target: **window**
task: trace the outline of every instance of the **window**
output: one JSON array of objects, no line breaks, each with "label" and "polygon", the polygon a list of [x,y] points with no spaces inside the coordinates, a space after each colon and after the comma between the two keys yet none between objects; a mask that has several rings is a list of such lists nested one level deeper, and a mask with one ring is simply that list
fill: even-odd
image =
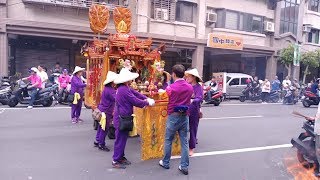
[{"label": "window", "polygon": [[248,27],[250,28],[251,27],[252,27],[251,31],[254,32],[262,32],[262,22],[263,24],[262,19],[262,17],[253,16],[252,19],[252,25]]},{"label": "window", "polygon": [[280,31],[281,35],[283,33],[290,32],[296,35],[297,33],[297,26],[298,20],[299,6],[300,0],[284,0],[281,2],[281,6]]},{"label": "window", "polygon": [[153,0],[152,2],[151,0],[151,5],[152,9],[151,13],[151,17],[155,19],[166,20],[175,21],[176,5],[176,4],[175,0]]},{"label": "window", "polygon": [[224,28],[237,30],[251,32],[262,33],[263,31],[263,17],[250,14],[232,11],[222,10],[218,10],[217,12],[218,18],[217,25],[216,27],[220,28]]},{"label": "window", "polygon": [[308,39],[307,39],[309,43],[319,44],[319,33],[320,31],[315,29],[312,29],[308,34]]},{"label": "window", "polygon": [[155,19],[173,21],[178,21],[182,22],[193,23],[194,21],[194,14],[196,14],[197,3],[194,3],[186,1],[168,0],[152,0],[151,3],[151,17]]},{"label": "window", "polygon": [[250,78],[241,78],[241,85],[247,85],[247,80]]},{"label": "window", "polygon": [[231,86],[239,85],[239,78],[235,78],[234,80],[233,78],[229,84]]},{"label": "window", "polygon": [[196,4],[190,2],[178,1],[176,5],[176,21],[191,23],[193,22],[193,14],[195,14],[196,8]]},{"label": "window", "polygon": [[238,25],[239,19],[239,14],[236,12],[228,12],[227,10],[225,20],[226,20],[225,23],[225,28],[230,29],[239,29]]},{"label": "window", "polygon": [[317,12],[320,12],[320,0],[309,0],[308,9],[309,10]]}]

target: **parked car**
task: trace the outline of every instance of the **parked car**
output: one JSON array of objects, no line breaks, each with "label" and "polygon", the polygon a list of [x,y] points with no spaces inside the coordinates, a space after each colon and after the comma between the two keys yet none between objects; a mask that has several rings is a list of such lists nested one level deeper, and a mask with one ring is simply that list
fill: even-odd
[{"label": "parked car", "polygon": [[[242,96],[242,92],[247,86],[247,81],[249,78],[252,82],[253,79],[252,76],[246,74],[240,73],[228,73],[222,72],[224,73],[213,73],[213,74],[216,78],[218,86],[218,90],[221,90],[227,97],[234,98],[239,98],[241,94]],[[204,86],[208,86],[209,85],[211,81],[206,81],[208,82],[205,82]]]}]

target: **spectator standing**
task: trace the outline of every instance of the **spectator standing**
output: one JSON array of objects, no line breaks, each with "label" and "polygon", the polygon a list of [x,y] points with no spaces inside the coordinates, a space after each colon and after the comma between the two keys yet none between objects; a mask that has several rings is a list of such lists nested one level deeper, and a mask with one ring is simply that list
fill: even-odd
[{"label": "spectator standing", "polygon": [[41,77],[42,84],[42,88],[45,88],[45,85],[48,79],[48,76],[45,70],[46,68],[42,66],[39,65],[38,67],[39,73],[40,79]]},{"label": "spectator standing", "polygon": [[172,142],[177,131],[179,134],[181,149],[181,160],[180,165],[178,169],[185,175],[188,175],[189,157],[188,150],[189,146],[188,139],[189,115],[188,107],[190,106],[190,103],[193,92],[193,87],[184,80],[183,78],[185,74],[185,68],[182,64],[178,64],[172,67],[172,77],[175,82],[167,87],[166,91],[169,97],[168,108],[168,117],[166,125],[166,129],[164,149],[164,155],[163,159],[159,161],[159,165],[165,169],[170,169],[170,162],[172,146]]},{"label": "spectator standing", "polygon": [[271,89],[269,80],[268,79],[264,79],[266,80],[262,83],[262,103],[265,104],[268,100],[270,92]]},{"label": "spectator standing", "polygon": [[275,76],[275,79],[272,81],[271,86],[272,91],[280,91],[280,86],[281,82],[279,81],[278,76]]}]

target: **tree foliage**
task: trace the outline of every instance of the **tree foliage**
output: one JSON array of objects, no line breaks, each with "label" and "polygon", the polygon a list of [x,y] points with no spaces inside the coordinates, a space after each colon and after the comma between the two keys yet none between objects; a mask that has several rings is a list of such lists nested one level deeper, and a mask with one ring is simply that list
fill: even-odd
[{"label": "tree foliage", "polygon": [[287,48],[282,49],[280,53],[280,62],[285,65],[291,65],[293,63],[294,57],[294,47],[291,43]]}]

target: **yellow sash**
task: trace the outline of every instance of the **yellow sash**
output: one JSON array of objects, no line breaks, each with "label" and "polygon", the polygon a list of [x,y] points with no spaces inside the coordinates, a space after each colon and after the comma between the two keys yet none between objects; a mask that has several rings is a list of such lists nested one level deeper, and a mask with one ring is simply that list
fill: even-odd
[{"label": "yellow sash", "polygon": [[78,99],[79,101],[81,97],[79,93],[74,93],[74,97],[73,104],[78,104]]},{"label": "yellow sash", "polygon": [[100,124],[102,129],[105,131],[106,127],[106,115],[103,111],[101,114],[101,119],[99,123]]}]

